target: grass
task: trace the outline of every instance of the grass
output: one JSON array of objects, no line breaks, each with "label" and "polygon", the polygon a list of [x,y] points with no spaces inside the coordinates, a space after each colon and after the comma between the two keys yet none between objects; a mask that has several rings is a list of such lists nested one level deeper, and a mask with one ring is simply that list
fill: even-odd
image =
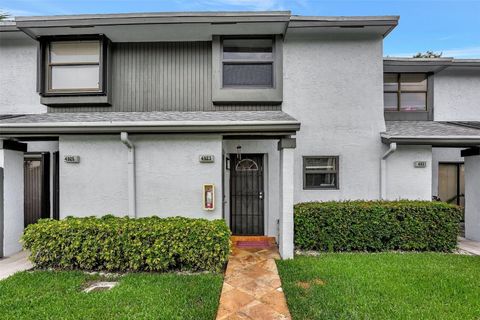
[{"label": "grass", "polygon": [[64,271],[60,272],[46,271],[35,271],[33,272],[22,272],[0,282],[0,319],[214,319],[217,311],[219,297],[223,279],[221,275],[215,274],[188,275],[168,274],[150,274],[134,273],[118,278],[119,285],[108,291],[85,293],[81,291],[88,283],[99,278],[79,271]]},{"label": "grass", "polygon": [[278,261],[278,267],[289,308],[294,319],[455,319],[480,319],[480,257],[430,253],[378,253],[374,254],[354,253],[326,253],[316,257],[297,256],[294,260]]}]

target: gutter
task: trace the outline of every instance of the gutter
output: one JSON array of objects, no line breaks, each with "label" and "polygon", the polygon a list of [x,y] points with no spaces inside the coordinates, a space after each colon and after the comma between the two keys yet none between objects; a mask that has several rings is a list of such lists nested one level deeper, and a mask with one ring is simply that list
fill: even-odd
[{"label": "gutter", "polygon": [[136,194],[135,163],[135,148],[132,142],[129,140],[127,132],[121,132],[120,138],[122,143],[128,148],[128,158],[127,162],[128,166],[128,208],[129,206],[128,213],[130,218],[137,218],[136,211]]},{"label": "gutter", "polygon": [[382,157],[380,163],[380,199],[385,200],[386,200],[387,196],[387,165],[386,161],[397,149],[397,144],[395,143],[390,143],[390,147]]}]

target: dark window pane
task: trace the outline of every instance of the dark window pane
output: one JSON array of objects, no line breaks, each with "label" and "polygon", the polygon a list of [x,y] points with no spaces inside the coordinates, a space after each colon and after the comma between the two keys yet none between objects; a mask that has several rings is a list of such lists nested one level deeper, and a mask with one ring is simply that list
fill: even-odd
[{"label": "dark window pane", "polygon": [[398,91],[398,74],[384,74],[384,90],[385,92],[390,91]]},{"label": "dark window pane", "polygon": [[401,91],[427,91],[427,82],[426,75],[424,74],[401,74],[400,78],[401,86]]},{"label": "dark window pane", "polygon": [[319,173],[311,174],[313,173],[308,173],[304,176],[306,176],[306,187],[317,188],[335,188],[336,186],[336,173]]},{"label": "dark window pane", "polygon": [[223,41],[223,55],[224,59],[231,59],[254,60],[269,60],[273,59],[273,43],[272,39],[227,39]]},{"label": "dark window pane", "polygon": [[223,86],[248,86],[273,87],[273,67],[271,63],[257,64],[232,64],[224,63],[223,68]]},{"label": "dark window pane", "polygon": [[396,93],[384,93],[384,110],[389,111],[397,111],[398,109],[398,94]]},{"label": "dark window pane", "polygon": [[400,107],[401,111],[425,111],[426,109],[426,93],[403,93],[402,91],[401,96],[401,105]]}]

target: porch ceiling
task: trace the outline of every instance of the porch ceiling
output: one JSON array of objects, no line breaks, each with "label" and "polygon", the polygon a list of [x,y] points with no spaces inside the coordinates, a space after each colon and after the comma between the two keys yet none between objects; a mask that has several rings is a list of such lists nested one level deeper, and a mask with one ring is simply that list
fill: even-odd
[{"label": "porch ceiling", "polygon": [[454,122],[419,121],[386,121],[386,131],[381,133],[382,142],[389,144],[394,142],[398,144],[419,145],[431,145],[437,147],[467,147],[480,145],[480,128],[470,125],[464,125],[469,122],[458,123]]},{"label": "porch ceiling", "polygon": [[124,131],[135,133],[176,133],[199,132],[247,134],[293,134],[300,129],[300,121],[281,111],[220,111],[216,112],[99,112],[77,113],[54,113],[32,114],[0,118],[0,136],[15,136],[44,134],[89,133],[118,133]]}]

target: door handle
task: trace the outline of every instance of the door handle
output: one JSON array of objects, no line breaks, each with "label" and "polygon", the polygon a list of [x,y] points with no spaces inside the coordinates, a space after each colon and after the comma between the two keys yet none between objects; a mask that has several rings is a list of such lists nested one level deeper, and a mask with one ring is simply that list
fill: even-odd
[{"label": "door handle", "polygon": [[259,194],[259,199],[262,200],[263,198],[263,192],[260,191]]}]

